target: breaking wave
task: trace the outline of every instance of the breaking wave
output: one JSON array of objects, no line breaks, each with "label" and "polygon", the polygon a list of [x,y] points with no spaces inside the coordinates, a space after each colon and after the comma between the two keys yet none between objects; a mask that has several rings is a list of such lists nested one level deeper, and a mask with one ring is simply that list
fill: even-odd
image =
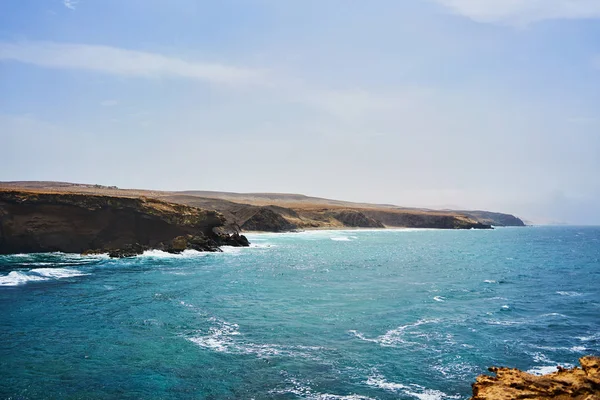
[{"label": "breaking wave", "polygon": [[65,268],[38,268],[27,271],[12,271],[5,275],[0,277],[0,286],[17,286],[25,284],[29,282],[35,282],[46,281],[56,279],[61,279],[87,275],[87,274],[75,269]]}]

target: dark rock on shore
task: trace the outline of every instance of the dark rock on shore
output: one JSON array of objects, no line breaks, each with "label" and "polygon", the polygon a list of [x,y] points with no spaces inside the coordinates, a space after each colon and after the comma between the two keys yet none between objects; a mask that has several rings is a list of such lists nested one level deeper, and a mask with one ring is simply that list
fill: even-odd
[{"label": "dark rock on shore", "polygon": [[593,400],[600,399],[600,358],[588,356],[580,359],[581,368],[566,369],[559,367],[557,372],[541,376],[537,376],[515,369],[491,367],[490,371],[496,374],[496,376],[481,375],[473,385],[473,395],[472,400],[505,400],[528,399],[562,399]]},{"label": "dark rock on shore", "polygon": [[214,231],[225,224],[225,219],[220,213],[143,197],[123,197],[67,193],[51,193],[16,190],[0,190],[0,254],[46,252],[60,251],[68,253],[97,252],[108,253],[112,257],[127,257],[137,255],[148,249],[158,249],[175,253],[190,249],[202,251],[219,251],[220,245],[249,246],[248,240],[240,234],[228,235]]}]

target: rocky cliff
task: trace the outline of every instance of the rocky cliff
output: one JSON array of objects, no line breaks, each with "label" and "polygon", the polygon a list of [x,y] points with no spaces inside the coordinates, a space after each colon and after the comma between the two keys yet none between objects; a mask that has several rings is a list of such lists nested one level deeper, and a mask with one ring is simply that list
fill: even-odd
[{"label": "rocky cliff", "polygon": [[123,197],[69,193],[51,193],[17,190],[0,190],[0,254],[62,251],[70,253],[80,253],[88,251],[108,252],[115,256],[124,256],[136,254],[152,248],[173,252],[178,252],[188,249],[218,251],[218,245],[249,245],[244,236],[215,233],[215,229],[224,225],[225,219],[220,213],[143,197]]},{"label": "rocky cliff", "polygon": [[536,376],[514,369],[493,367],[489,370],[497,375],[495,377],[484,375],[478,377],[476,382],[473,386],[473,395],[472,400],[505,400],[528,399],[556,399],[565,400],[569,399],[586,400],[600,400],[600,357],[584,357],[580,359],[581,368],[576,367],[572,369],[559,368],[557,372],[541,376]]},{"label": "rocky cliff", "polygon": [[387,227],[461,229],[488,229],[492,226],[524,226],[523,222],[518,218],[511,215],[484,211],[471,211],[435,210],[399,207],[395,205],[358,203],[305,196],[294,194],[268,193],[236,193],[197,191],[177,192],[152,191],[133,189],[121,189],[114,187],[56,182],[0,182],[0,189],[13,190],[34,190],[52,193],[73,193],[134,198],[146,197],[208,210],[214,210],[225,217],[225,224],[217,229],[221,232],[257,231],[281,232],[302,229],[382,228]]},{"label": "rocky cliff", "polygon": [[490,229],[492,225],[480,222],[477,220],[461,214],[438,212],[417,212],[406,210],[397,210],[390,209],[386,210],[367,210],[363,211],[367,216],[380,221],[386,226],[393,227],[425,228],[448,229]]},{"label": "rocky cliff", "polygon": [[474,219],[482,223],[500,227],[511,226],[521,227],[526,226],[524,222],[516,216],[508,214],[485,211],[457,211],[457,212]]}]

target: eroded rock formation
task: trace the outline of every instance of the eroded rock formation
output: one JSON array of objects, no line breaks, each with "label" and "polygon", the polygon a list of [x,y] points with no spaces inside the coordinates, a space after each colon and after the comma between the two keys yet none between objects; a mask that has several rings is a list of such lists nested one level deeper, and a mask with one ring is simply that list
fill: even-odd
[{"label": "eroded rock formation", "polygon": [[577,367],[570,369],[561,368],[556,372],[547,375],[537,376],[515,369],[493,367],[488,369],[497,376],[480,375],[473,387],[473,395],[472,400],[500,400],[533,399],[553,399],[566,400],[570,399],[585,400],[600,400],[600,358],[588,356],[580,359],[581,368]]},{"label": "eroded rock formation", "polygon": [[159,249],[171,252],[180,252],[186,249],[209,251],[218,251],[220,245],[248,246],[248,241],[244,236],[215,233],[215,229],[223,225],[226,220],[220,213],[143,197],[122,197],[86,194],[64,193],[51,193],[17,190],[0,190],[0,254],[46,252],[60,251],[70,253],[95,252],[107,252],[116,257],[131,256],[149,249]]}]

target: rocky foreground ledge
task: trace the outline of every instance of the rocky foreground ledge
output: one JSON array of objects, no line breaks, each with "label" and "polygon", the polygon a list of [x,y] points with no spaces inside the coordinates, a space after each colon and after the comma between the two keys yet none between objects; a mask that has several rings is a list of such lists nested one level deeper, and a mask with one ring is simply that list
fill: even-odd
[{"label": "rocky foreground ledge", "polygon": [[218,212],[142,197],[122,197],[86,194],[62,193],[50,193],[20,190],[0,190],[0,254],[52,252],[57,251],[68,253],[108,253],[113,257],[125,257],[140,254],[149,249],[155,249],[176,253],[189,249],[201,251],[220,251],[219,246],[248,246],[249,242],[244,235],[219,233],[219,228],[225,224],[225,218]]},{"label": "rocky foreground ledge", "polygon": [[600,357],[587,356],[580,359],[581,368],[577,367],[570,369],[561,368],[556,372],[547,375],[537,376],[514,369],[493,367],[489,369],[496,377],[481,375],[473,386],[473,400],[553,399],[565,400],[569,399],[586,400],[600,400]]}]

